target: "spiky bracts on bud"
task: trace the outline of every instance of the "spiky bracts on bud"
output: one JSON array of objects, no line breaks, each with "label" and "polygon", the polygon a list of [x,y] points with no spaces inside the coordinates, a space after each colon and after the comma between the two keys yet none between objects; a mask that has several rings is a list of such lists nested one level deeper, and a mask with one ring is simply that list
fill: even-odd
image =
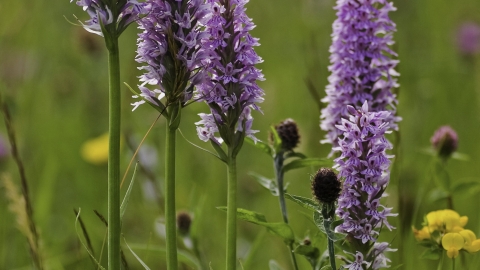
[{"label": "spiky bracts on bud", "polygon": [[449,126],[442,126],[436,130],[430,141],[433,147],[437,152],[439,156],[443,158],[447,158],[451,156],[457,149],[458,145],[458,136],[454,129]]},{"label": "spiky bracts on bud", "polygon": [[[85,21],[85,23],[80,22],[86,31],[102,36],[103,36],[101,25],[109,25],[115,21],[118,25],[117,33],[110,33],[116,35],[117,35],[125,30],[126,27],[134,21],[138,19],[141,14],[144,14],[143,3],[140,3],[136,0],[132,0],[120,1],[124,3],[121,5],[115,1],[91,0],[77,0],[76,4],[89,14],[90,20]],[[73,0],[69,1],[73,3]]]},{"label": "spiky bracts on bud", "polygon": [[330,143],[338,147],[338,137],[342,135],[342,131],[338,130],[335,126],[341,124],[342,118],[349,118],[346,106],[350,105],[359,109],[366,100],[372,112],[389,110],[393,113],[389,115],[386,121],[392,129],[397,129],[396,122],[400,120],[394,113],[397,104],[396,95],[392,93],[391,89],[398,87],[396,76],[400,75],[394,69],[398,62],[389,58],[398,55],[389,48],[394,42],[391,37],[397,26],[390,20],[388,13],[395,10],[394,5],[386,0],[370,0],[366,1],[350,0],[337,0],[336,8],[338,17],[333,26],[333,42],[330,48],[331,56],[329,69],[331,73],[328,79],[330,84],[326,87],[327,96],[322,101],[329,104],[321,111],[321,129],[328,132],[322,143]]},{"label": "spiky bracts on bud", "polygon": [[[186,103],[193,95],[193,87],[203,80],[204,73],[193,71],[201,65],[201,61],[206,59],[207,55],[199,53],[201,40],[206,34],[201,28],[199,19],[205,15],[205,6],[201,0],[185,0],[181,1],[169,0],[148,0],[144,3],[147,15],[138,21],[140,30],[144,30],[139,34],[136,61],[146,65],[138,68],[146,72],[140,77],[141,100],[132,104],[134,110],[146,100],[154,106],[159,106],[159,100],[166,96],[166,106],[180,102]],[[147,89],[146,85],[154,86],[154,90]]]},{"label": "spiky bracts on bud", "polygon": [[[208,0],[207,16],[201,21],[206,25],[206,31],[210,34],[202,39],[202,46],[201,53],[210,56],[203,62],[206,68],[204,72],[209,76],[197,87],[196,97],[200,100],[204,101],[210,106],[210,114],[199,114],[202,120],[196,123],[199,138],[204,141],[211,140],[219,144],[224,140],[227,145],[232,144],[233,137],[232,130],[241,132],[255,140],[254,135],[257,131],[251,129],[253,120],[250,109],[259,110],[258,103],[263,102],[264,91],[257,85],[257,80],[264,80],[261,70],[257,69],[255,65],[264,61],[255,53],[253,48],[260,45],[257,38],[252,37],[248,32],[255,27],[252,21],[245,13],[248,0]],[[219,132],[221,138],[215,136]]]},{"label": "spiky bracts on bud", "polygon": [[286,151],[290,151],[294,149],[298,144],[300,141],[300,136],[297,124],[296,123],[293,119],[287,119],[275,126],[275,129],[279,136],[282,142],[282,149]]},{"label": "spiky bracts on bud", "polygon": [[[371,264],[372,270],[387,267],[386,262],[388,261],[380,251],[385,251],[389,243],[376,243],[380,228],[385,227],[390,230],[395,228],[388,223],[387,216],[397,216],[391,212],[392,208],[387,208],[380,204],[380,199],[384,196],[384,192],[388,185],[390,176],[389,169],[391,155],[387,155],[386,151],[393,147],[385,137],[385,133],[391,133],[389,121],[391,112],[385,111],[371,112],[366,101],[359,110],[351,106],[346,107],[350,115],[348,119],[342,119],[342,123],[336,127],[342,132],[338,139],[339,146],[333,149],[341,153],[340,157],[336,158],[334,168],[338,169],[340,177],[344,179],[342,192],[338,201],[337,215],[345,221],[335,229],[338,231],[347,234],[347,238],[356,242],[354,246],[359,248],[356,255],[357,263]],[[373,246],[379,249],[374,252],[369,248]],[[350,269],[356,264],[350,264]]]},{"label": "spiky bracts on bud", "polygon": [[192,222],[192,218],[190,214],[186,212],[179,212],[177,215],[177,226],[179,233],[183,235],[187,235],[189,233],[191,224]]},{"label": "spiky bracts on bud", "polygon": [[311,183],[312,193],[315,199],[321,203],[327,204],[331,204],[336,202],[340,194],[341,190],[341,184],[337,177],[337,176],[333,170],[326,168],[321,168],[315,175]]}]

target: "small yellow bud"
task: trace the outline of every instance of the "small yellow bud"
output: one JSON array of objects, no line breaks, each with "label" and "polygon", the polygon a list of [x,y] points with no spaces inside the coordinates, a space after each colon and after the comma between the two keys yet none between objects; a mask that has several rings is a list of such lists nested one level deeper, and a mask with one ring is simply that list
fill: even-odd
[{"label": "small yellow bud", "polygon": [[428,239],[430,239],[430,233],[429,228],[428,226],[424,226],[421,230],[417,230],[416,228],[412,227],[413,232],[416,239],[416,240],[420,241]]}]

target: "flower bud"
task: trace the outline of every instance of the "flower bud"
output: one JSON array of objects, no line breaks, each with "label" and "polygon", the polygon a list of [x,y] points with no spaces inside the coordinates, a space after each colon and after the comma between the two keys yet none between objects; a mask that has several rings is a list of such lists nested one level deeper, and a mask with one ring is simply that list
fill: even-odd
[{"label": "flower bud", "polygon": [[179,212],[177,215],[177,226],[178,230],[181,235],[187,235],[189,232],[192,221],[192,219],[189,213],[185,212]]},{"label": "flower bud", "polygon": [[292,150],[298,145],[300,138],[299,132],[298,129],[296,122],[292,119],[287,119],[275,126],[275,130],[276,130],[282,142],[282,149],[287,151]]},{"label": "flower bud", "polygon": [[333,170],[326,168],[321,168],[316,174],[312,182],[312,193],[315,199],[322,203],[334,203],[338,198],[340,194],[341,188],[341,184],[337,177],[337,176]]},{"label": "flower bud", "polygon": [[458,145],[458,137],[456,132],[449,126],[442,126],[436,130],[432,138],[431,137],[431,142],[433,147],[437,152],[440,157],[447,158],[451,156],[457,149]]}]

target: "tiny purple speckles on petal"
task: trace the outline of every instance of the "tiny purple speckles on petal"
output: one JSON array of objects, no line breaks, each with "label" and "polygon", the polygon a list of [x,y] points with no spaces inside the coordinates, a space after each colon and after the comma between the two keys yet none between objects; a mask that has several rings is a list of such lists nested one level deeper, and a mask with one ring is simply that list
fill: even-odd
[{"label": "tiny purple speckles on petal", "polygon": [[[209,104],[211,113],[208,119],[205,114],[201,114],[202,121],[197,122],[197,130],[199,138],[204,141],[209,139],[217,142],[221,142],[220,138],[215,136],[219,129],[217,125],[223,125],[227,115],[235,115],[238,119],[235,129],[240,132],[244,132],[246,136],[256,140],[254,134],[259,131],[251,129],[253,121],[251,114],[252,109],[260,111],[258,104],[263,102],[264,91],[257,85],[257,81],[264,80],[263,73],[254,66],[263,61],[256,53],[253,48],[259,46],[258,39],[251,36],[248,32],[255,27],[252,21],[245,13],[247,0],[229,0],[225,1],[215,0],[207,0],[206,5],[208,9],[204,18],[200,20],[206,27],[206,31],[209,35],[203,35],[200,53],[207,56],[202,62],[205,68],[205,75],[203,82],[196,86],[195,98]],[[212,128],[214,124],[216,128]]]},{"label": "tiny purple speckles on petal", "polygon": [[[347,110],[350,114],[347,120],[342,118],[341,125],[336,125],[339,131],[338,142],[339,146],[333,149],[340,152],[340,157],[335,159],[335,167],[340,171],[338,175],[344,179],[343,189],[338,201],[338,208],[335,213],[345,221],[335,229],[346,234],[359,240],[360,244],[369,246],[376,242],[381,226],[390,229],[395,229],[388,222],[387,217],[397,215],[391,213],[391,208],[387,208],[380,204],[380,200],[388,184],[390,159],[393,157],[385,152],[393,147],[385,138],[389,126],[388,122],[391,117],[391,112],[385,111],[370,111],[369,105],[366,100],[359,110],[349,106]],[[388,260],[384,257],[379,257],[379,262],[376,258],[362,253],[362,261],[375,266],[382,265]],[[350,264],[351,269],[355,269],[359,262]]]},{"label": "tiny purple speckles on petal", "polygon": [[394,69],[399,61],[390,59],[388,55],[397,56],[390,48],[393,43],[392,34],[395,30],[395,24],[388,18],[388,13],[395,10],[392,4],[385,0],[367,1],[337,0],[336,8],[338,17],[333,26],[333,42],[330,48],[331,53],[329,70],[331,74],[328,79],[329,83],[326,89],[327,96],[322,101],[329,104],[321,111],[321,129],[328,132],[322,143],[331,143],[335,148],[338,144],[338,138],[343,132],[336,127],[341,123],[341,119],[348,117],[347,104],[359,109],[367,100],[371,111],[392,111],[385,124],[395,131],[400,118],[395,116],[397,100],[391,89],[398,87],[397,80],[398,73]]}]

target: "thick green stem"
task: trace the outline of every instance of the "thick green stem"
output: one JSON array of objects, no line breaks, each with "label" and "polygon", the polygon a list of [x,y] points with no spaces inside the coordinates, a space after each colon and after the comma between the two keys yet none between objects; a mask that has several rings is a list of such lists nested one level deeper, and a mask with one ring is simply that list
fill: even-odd
[{"label": "thick green stem", "polygon": [[329,258],[331,267],[335,270],[336,269],[335,254],[334,245],[333,241],[329,238],[328,239],[328,244]]},{"label": "thick green stem", "polygon": [[177,239],[176,220],[175,197],[175,155],[176,133],[177,128],[168,126],[169,121],[167,121],[166,141],[165,174],[165,216],[166,228],[167,268],[169,270],[175,270],[178,268],[177,255]]},{"label": "thick green stem", "polygon": [[109,52],[108,58],[109,78],[109,144],[108,167],[108,268],[112,270],[120,269],[120,235],[121,231],[120,218],[120,122],[121,114],[120,105],[121,101],[120,88],[120,72],[119,55],[118,38],[112,38],[111,44],[108,48]]},{"label": "thick green stem", "polygon": [[229,146],[228,153],[228,183],[227,206],[227,240],[226,263],[226,270],[232,270],[236,269],[236,225],[237,203],[237,186],[236,163],[236,157],[232,156],[233,149]]},{"label": "thick green stem", "polygon": [[[281,153],[277,153],[274,159],[274,163],[276,175],[277,184],[279,195],[279,201],[282,214],[283,218],[283,221],[288,224],[288,216],[286,206],[284,186],[284,182],[283,163],[284,163],[283,152],[279,152]],[[289,244],[288,246],[294,268],[294,269],[298,270],[298,266],[297,264],[295,255],[293,251],[293,244]]]}]

